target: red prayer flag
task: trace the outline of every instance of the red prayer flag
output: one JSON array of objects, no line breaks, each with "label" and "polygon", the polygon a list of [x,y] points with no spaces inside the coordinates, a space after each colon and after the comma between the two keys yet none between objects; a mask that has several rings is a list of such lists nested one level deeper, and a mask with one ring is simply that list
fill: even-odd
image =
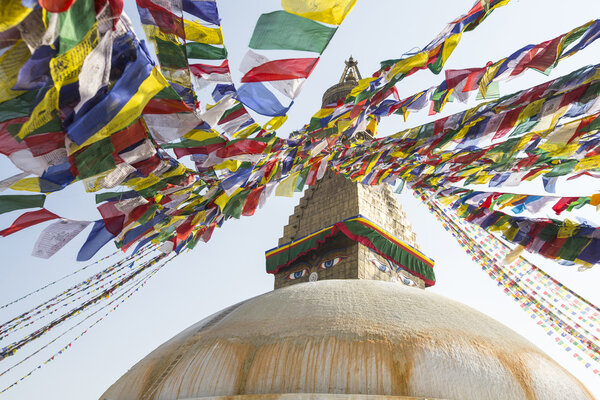
[{"label": "red prayer flag", "polygon": [[558,48],[564,35],[551,40],[542,43],[535,47],[542,50],[538,52],[526,66],[526,67],[535,69],[544,72],[555,63],[558,56]]},{"label": "red prayer flag", "polygon": [[555,214],[560,215],[563,211],[567,209],[571,203],[579,199],[579,197],[563,197],[551,208],[557,213]]},{"label": "red prayer flag", "polygon": [[22,142],[18,142],[9,132],[7,128],[12,125],[21,124],[25,123],[29,118],[27,117],[18,118],[9,120],[0,123],[0,154],[3,154],[7,156],[17,151],[26,149],[27,148],[26,144]]},{"label": "red prayer flag", "polygon": [[184,112],[189,112],[193,111],[182,101],[173,99],[151,99],[146,105],[143,110],[142,114],[170,114]]},{"label": "red prayer flag", "polygon": [[147,135],[145,127],[140,119],[130,125],[126,128],[111,135],[110,140],[114,148],[116,153],[120,152],[129,147],[147,138]]},{"label": "red prayer flag", "polygon": [[225,74],[230,72],[229,66],[228,64],[228,60],[224,60],[223,63],[218,66],[211,65],[207,64],[189,64],[189,68],[192,73],[197,76],[207,75],[215,73],[218,74]]},{"label": "red prayer flag", "polygon": [[499,139],[507,134],[514,126],[520,114],[524,107],[525,106],[507,112],[502,121],[498,129],[494,135],[493,140]]},{"label": "red prayer flag", "polygon": [[264,185],[252,190],[248,196],[241,215],[247,216],[253,216],[258,205],[260,197],[265,187]]},{"label": "red prayer flag", "polygon": [[65,146],[65,132],[53,132],[49,133],[45,133],[27,136],[23,141],[32,153],[34,157],[40,156],[63,147]]},{"label": "red prayer flag", "polygon": [[60,218],[59,216],[43,208],[42,209],[25,213],[20,216],[15,220],[11,226],[1,231],[0,232],[0,236],[4,237],[12,234],[28,227],[53,219]]},{"label": "red prayer flag", "polygon": [[307,78],[311,73],[318,62],[319,58],[298,58],[294,59],[287,59],[270,61],[253,68],[245,74],[241,81],[244,82],[256,82]]}]

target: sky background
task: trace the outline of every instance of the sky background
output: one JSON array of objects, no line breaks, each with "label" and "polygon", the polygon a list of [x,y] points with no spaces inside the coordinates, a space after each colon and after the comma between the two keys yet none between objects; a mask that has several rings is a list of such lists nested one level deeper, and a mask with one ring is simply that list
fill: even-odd
[{"label": "sky background", "polygon": [[[294,198],[273,197],[255,216],[227,222],[222,229],[216,230],[211,241],[177,257],[107,319],[85,334],[66,352],[0,397],[4,399],[96,399],[129,368],[158,346],[192,324],[229,305],[272,290],[273,277],[265,273],[264,251],[275,246],[300,196],[296,194]],[[425,1],[359,0],[336,34],[290,112],[288,121],[279,131],[280,137],[303,125],[319,107],[324,90],[339,80],[346,59],[353,54],[363,77],[370,76],[378,67],[381,60],[399,57],[406,52],[426,45],[453,19],[469,10],[474,0],[429,0]],[[594,395],[600,398],[600,379],[557,345],[473,262],[427,210],[408,193],[398,196],[425,254],[436,260],[437,284],[429,290],[469,305],[507,325],[533,342],[583,382]],[[461,42],[445,66],[451,69],[479,67],[502,58],[527,44],[535,44],[555,37],[600,15],[600,3],[596,0],[514,0],[493,13],[475,31],[464,34]],[[50,260],[40,260],[30,256],[34,242],[46,223],[0,240],[2,254],[0,288],[0,306],[86,265],[74,260],[90,229],[84,231]],[[239,63],[246,51],[250,35],[260,13],[282,9],[278,0],[219,0],[225,41],[234,78],[239,81]],[[600,304],[600,268],[580,273],[573,267],[566,267],[528,254],[527,258],[593,303]],[[81,183],[48,197],[45,208],[67,218],[85,220],[99,219],[92,194],[85,193]],[[501,83],[501,93],[506,94],[558,77],[585,65],[597,63],[600,45],[596,42],[582,52],[562,62],[549,77],[530,71],[508,83]],[[0,320],[5,320],[40,303],[52,295],[108,265],[104,263],[1,312]],[[0,390],[24,375],[81,332],[83,328],[73,331],[52,347],[0,378]],[[442,78],[424,69],[398,84],[401,98],[441,82]],[[410,115],[406,122],[399,116],[392,116],[380,125],[380,135],[387,135],[432,120],[425,112]],[[598,182],[577,181],[570,186],[558,184],[559,194],[581,193],[587,195],[598,192]],[[49,334],[0,364],[2,371],[51,339]],[[3,179],[18,172],[4,157],[0,162]],[[0,215],[0,228],[8,227],[21,211]],[[133,1],[127,0],[126,9],[142,38]],[[437,118],[462,110],[464,105],[454,103],[447,106]],[[113,253],[114,247],[109,244],[97,256]],[[305,54],[288,52],[286,57],[301,57]]]}]

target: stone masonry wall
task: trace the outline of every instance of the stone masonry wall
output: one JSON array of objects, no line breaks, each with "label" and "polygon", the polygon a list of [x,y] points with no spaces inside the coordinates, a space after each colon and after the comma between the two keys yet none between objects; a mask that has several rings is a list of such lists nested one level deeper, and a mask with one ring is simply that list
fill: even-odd
[{"label": "stone masonry wall", "polygon": [[[336,175],[333,171],[328,171],[322,179],[306,190],[284,229],[283,236],[279,239],[278,246],[300,238],[345,219],[361,214],[400,240],[418,249],[415,234],[392,189],[386,184],[375,186],[368,186],[353,182],[340,175]],[[363,245],[353,242],[346,238],[348,242],[344,246],[347,251],[347,258],[329,270],[316,270],[313,264],[310,271],[318,271],[318,279],[369,279],[390,281],[392,276],[378,271],[368,259],[374,257],[381,258]],[[275,277],[275,289],[297,283],[308,281],[308,274],[298,279],[292,280],[288,279],[291,273],[305,268],[307,264],[316,263],[320,257],[333,247],[340,246],[346,236],[335,239],[333,244],[326,243],[324,247],[312,252],[289,267],[281,270]],[[422,288],[425,284],[418,278],[413,276],[415,282]]]},{"label": "stone masonry wall", "polygon": [[294,208],[294,213],[289,218],[289,223],[284,229],[284,234],[279,240],[278,246],[297,239],[340,221],[359,214],[358,197],[358,186],[342,176],[336,175],[332,172],[328,172],[323,178],[314,185],[306,190],[298,205]]}]

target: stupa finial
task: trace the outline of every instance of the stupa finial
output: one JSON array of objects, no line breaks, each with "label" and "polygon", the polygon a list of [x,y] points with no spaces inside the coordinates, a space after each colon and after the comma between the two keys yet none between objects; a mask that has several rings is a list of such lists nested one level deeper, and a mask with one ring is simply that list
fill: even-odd
[{"label": "stupa finial", "polygon": [[358,61],[354,60],[351,54],[349,58],[345,63],[345,68],[343,73],[340,79],[339,83],[350,81],[357,81],[362,78],[360,73],[357,67]]}]

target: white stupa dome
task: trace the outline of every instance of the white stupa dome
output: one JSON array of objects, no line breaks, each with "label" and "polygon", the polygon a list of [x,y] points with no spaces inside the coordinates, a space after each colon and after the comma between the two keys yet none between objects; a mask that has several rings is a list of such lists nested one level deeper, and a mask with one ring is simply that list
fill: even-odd
[{"label": "white stupa dome", "polygon": [[500,323],[475,310],[439,295],[393,283],[365,280],[325,280],[295,285],[273,291],[229,307],[192,326],[162,345],[134,366],[104,393],[101,399],[199,399],[227,397],[237,399],[343,399],[351,398],[386,399],[409,398],[481,400],[490,399],[594,399],[581,383],[531,343]]}]

